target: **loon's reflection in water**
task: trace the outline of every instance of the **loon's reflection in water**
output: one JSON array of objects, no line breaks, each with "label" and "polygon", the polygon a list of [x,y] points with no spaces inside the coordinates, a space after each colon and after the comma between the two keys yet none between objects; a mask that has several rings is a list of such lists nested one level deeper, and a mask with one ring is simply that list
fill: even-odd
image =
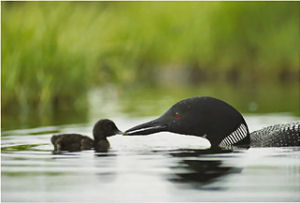
[{"label": "loon's reflection in water", "polygon": [[[185,184],[185,187],[192,187],[197,189],[201,189],[220,190],[224,188],[214,186],[208,187],[203,187],[208,185],[211,183],[219,181],[226,176],[230,174],[241,173],[242,168],[237,166],[229,166],[224,164],[225,160],[231,157],[235,157],[232,155],[239,152],[234,152],[231,150],[214,151],[209,149],[207,150],[200,150],[183,149],[179,150],[175,150],[169,153],[170,156],[178,159],[175,166],[170,167],[174,173],[167,179],[174,183]],[[226,159],[223,159],[225,155]]]}]

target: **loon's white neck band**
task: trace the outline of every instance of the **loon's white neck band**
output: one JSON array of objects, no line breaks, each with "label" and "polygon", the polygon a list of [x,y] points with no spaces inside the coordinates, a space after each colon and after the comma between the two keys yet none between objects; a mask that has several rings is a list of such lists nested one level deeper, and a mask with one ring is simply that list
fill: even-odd
[{"label": "loon's white neck band", "polygon": [[246,137],[247,135],[247,129],[245,125],[243,124],[242,123],[239,127],[228,136],[227,136],[220,142],[219,146],[222,147],[229,146],[234,144],[240,141]]}]

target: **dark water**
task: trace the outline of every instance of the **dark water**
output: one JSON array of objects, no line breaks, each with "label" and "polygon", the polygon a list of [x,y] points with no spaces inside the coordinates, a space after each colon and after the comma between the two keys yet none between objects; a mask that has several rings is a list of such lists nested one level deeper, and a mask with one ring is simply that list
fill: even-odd
[{"label": "dark water", "polygon": [[[202,138],[164,133],[147,136],[135,137],[117,136],[111,137],[110,141],[112,148],[108,153],[96,153],[92,150],[82,152],[66,153],[54,156],[51,152],[53,148],[50,143],[51,134],[74,132],[86,134],[90,136],[93,122],[83,124],[69,125],[60,125],[36,128],[2,131],[2,161],[2,201],[77,201],[124,201],[128,202],[137,201],[300,201],[300,147],[278,148],[260,148],[238,149],[233,152],[227,152],[215,154],[207,153],[208,142]],[[287,114],[268,114],[263,116],[257,115],[247,115],[246,119],[251,131],[255,130],[270,124],[287,122],[300,119]],[[151,118],[135,118],[119,117],[114,119],[121,131]]]}]

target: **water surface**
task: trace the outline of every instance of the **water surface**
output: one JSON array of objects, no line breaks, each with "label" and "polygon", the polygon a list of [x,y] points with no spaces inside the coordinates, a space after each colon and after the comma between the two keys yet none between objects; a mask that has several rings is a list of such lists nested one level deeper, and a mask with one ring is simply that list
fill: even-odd
[{"label": "water surface", "polygon": [[[127,137],[118,135],[109,139],[112,147],[108,153],[96,153],[92,150],[55,155],[51,153],[53,149],[50,143],[51,134],[76,132],[91,136],[91,130],[94,122],[69,125],[58,125],[33,128],[2,131],[2,201],[100,201],[122,201],[126,202],[139,201],[300,201],[300,147],[276,148],[261,148],[237,149],[233,152],[213,154],[204,151],[210,145],[205,139],[191,136],[175,135],[168,133],[160,133],[148,136]],[[268,114],[263,116],[252,114],[245,117],[251,131],[259,129],[270,124],[287,122],[298,119],[288,114]],[[122,131],[132,126],[153,118],[137,118],[118,117],[112,118]]]}]

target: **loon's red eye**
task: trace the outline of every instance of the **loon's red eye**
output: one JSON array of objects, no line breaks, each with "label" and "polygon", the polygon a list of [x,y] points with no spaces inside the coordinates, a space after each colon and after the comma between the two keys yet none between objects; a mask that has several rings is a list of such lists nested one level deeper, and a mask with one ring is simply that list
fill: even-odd
[{"label": "loon's red eye", "polygon": [[180,118],[182,116],[177,112],[176,111],[175,116],[176,118]]}]

